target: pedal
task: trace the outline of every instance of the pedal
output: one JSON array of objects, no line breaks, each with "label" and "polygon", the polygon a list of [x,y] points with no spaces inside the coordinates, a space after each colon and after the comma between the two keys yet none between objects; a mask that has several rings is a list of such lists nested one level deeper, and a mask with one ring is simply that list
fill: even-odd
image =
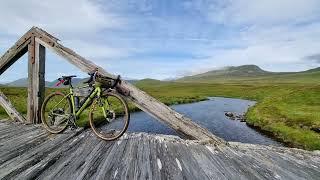
[{"label": "pedal", "polygon": [[70,130],[74,130],[78,129],[78,127],[74,125],[71,125],[70,128]]}]

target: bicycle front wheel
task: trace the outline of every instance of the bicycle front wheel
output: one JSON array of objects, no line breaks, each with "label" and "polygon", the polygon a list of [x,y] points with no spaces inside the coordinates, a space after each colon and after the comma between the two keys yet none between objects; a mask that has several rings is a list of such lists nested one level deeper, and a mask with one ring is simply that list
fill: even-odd
[{"label": "bicycle front wheel", "polygon": [[112,92],[108,92],[103,94],[104,95],[97,99],[93,103],[89,115],[90,125],[94,133],[100,138],[104,140],[111,141],[116,139],[122,136],[128,128],[130,117],[128,106],[125,100],[119,95]]},{"label": "bicycle front wheel", "polygon": [[72,106],[70,98],[64,95],[63,93],[59,92],[55,92],[47,96],[42,105],[41,112],[41,118],[43,126],[50,132],[56,134],[61,132],[66,129],[70,116],[72,113]]}]

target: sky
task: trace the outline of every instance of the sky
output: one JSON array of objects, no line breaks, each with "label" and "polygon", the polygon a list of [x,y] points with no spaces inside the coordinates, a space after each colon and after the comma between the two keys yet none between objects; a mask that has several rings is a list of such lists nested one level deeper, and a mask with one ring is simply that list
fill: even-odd
[{"label": "sky", "polygon": [[[314,0],[155,0],[45,0],[2,0],[0,8],[0,52],[1,56],[9,48],[28,30],[33,26],[38,26],[60,39],[62,44],[74,50],[86,58],[101,66],[111,73],[119,74],[123,77],[134,79],[150,78],[161,79],[175,78],[204,72],[228,66],[235,66],[247,64],[255,64],[266,70],[273,71],[300,71],[318,67],[320,62],[320,0]],[[82,77],[87,76],[76,68],[48,50],[46,65],[46,79],[51,81],[62,75],[76,74]],[[0,77],[0,83],[7,82],[27,76],[27,55],[25,55],[4,73]]]}]

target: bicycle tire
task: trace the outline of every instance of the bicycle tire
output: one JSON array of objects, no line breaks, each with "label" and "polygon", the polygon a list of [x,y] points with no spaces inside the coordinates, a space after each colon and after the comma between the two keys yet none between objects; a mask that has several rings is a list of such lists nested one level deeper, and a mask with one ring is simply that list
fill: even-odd
[{"label": "bicycle tire", "polygon": [[126,131],[128,127],[130,119],[130,115],[128,105],[126,101],[118,94],[113,92],[105,92],[102,97],[106,98],[107,97],[114,97],[119,100],[120,100],[123,110],[124,116],[120,117],[124,122],[123,127],[122,127],[120,132],[117,133],[117,135],[111,136],[106,136],[100,131],[99,130],[95,124],[94,112],[96,104],[98,103],[97,100],[94,101],[91,107],[91,109],[89,115],[89,119],[91,128],[93,131],[95,135],[104,140],[108,141],[112,141],[117,139],[121,137]]},{"label": "bicycle tire", "polygon": [[[44,101],[41,108],[41,120],[43,125],[45,129],[51,133],[56,134],[60,133],[65,130],[68,125],[68,121],[64,121],[66,122],[59,127],[61,128],[56,129],[56,130],[49,125],[46,119],[46,107],[50,101],[51,100],[56,96],[62,96],[63,99],[65,96],[66,95],[61,92],[54,92],[47,96]],[[72,111],[72,105],[71,101],[69,97],[66,97],[66,102],[69,107],[69,112],[71,115]]]}]

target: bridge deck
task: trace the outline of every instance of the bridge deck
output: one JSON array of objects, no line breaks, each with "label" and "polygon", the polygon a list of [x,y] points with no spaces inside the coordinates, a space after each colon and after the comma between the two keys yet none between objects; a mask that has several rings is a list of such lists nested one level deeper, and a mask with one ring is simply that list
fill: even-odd
[{"label": "bridge deck", "polygon": [[202,179],[320,179],[320,153],[294,149],[235,143],[228,145],[214,146],[202,145],[194,141],[186,141],[174,136],[154,135],[143,133],[128,133],[118,141],[108,142],[100,140],[91,133],[90,129],[70,131],[57,135],[48,135],[40,126],[16,124],[0,121],[0,179]]}]

